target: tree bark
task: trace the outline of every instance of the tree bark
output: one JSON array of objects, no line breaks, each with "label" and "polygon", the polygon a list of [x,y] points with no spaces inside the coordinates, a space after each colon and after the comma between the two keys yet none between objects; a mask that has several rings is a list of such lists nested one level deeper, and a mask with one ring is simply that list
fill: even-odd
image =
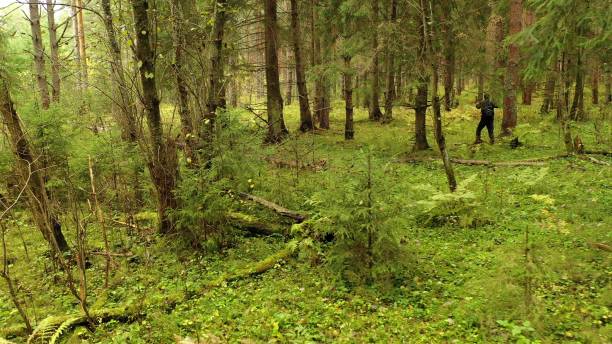
[{"label": "tree bark", "polygon": [[283,113],[283,102],[280,89],[279,69],[278,60],[278,45],[277,10],[277,0],[265,0],[264,4],[265,26],[265,41],[266,83],[268,122],[268,133],[265,142],[270,143],[276,143],[281,142],[288,133],[284,122]]},{"label": "tree bark", "polygon": [[321,33],[316,30],[316,24],[318,20],[318,9],[317,11],[318,0],[312,0],[312,17],[313,27],[312,36],[312,44],[313,52],[312,56],[313,60],[313,67],[319,67],[315,80],[314,116],[318,123],[320,129],[329,129],[329,113],[328,86],[328,81],[321,68],[323,61],[323,53],[326,52],[327,47],[327,43],[325,39],[321,37]]},{"label": "tree bark", "polygon": [[609,69],[610,68],[608,64],[607,63],[604,67],[604,71],[606,82],[606,104],[608,104],[612,103],[612,74]]},{"label": "tree bark", "polygon": [[379,14],[380,11],[379,6],[379,1],[372,1],[372,26],[373,30],[372,35],[372,43],[373,57],[371,73],[371,86],[369,110],[369,120],[377,121],[382,120],[383,114],[380,108],[380,74],[379,41],[378,36]]},{"label": "tree bark", "polygon": [[122,118],[118,118],[118,122],[122,131],[122,137],[126,142],[135,143],[138,137],[138,132],[136,124],[136,118],[137,110],[132,97],[125,77],[120,45],[117,40],[115,30],[113,23],[113,17],[110,0],[101,0],[101,4],[103,12],[103,20],[107,36],[110,53],[110,62],[111,74],[116,85],[116,92],[119,96],[119,105],[123,114]]},{"label": "tree bark", "polygon": [[452,192],[456,191],[457,183],[452,164],[446,146],[445,137],[443,131],[441,114],[440,101],[438,95],[438,61],[433,46],[433,42],[435,42],[434,25],[433,0],[429,0],[429,18],[426,18],[426,9],[424,5],[424,0],[421,0],[421,4],[424,33],[426,44],[428,46],[429,58],[431,62],[432,76],[432,91],[434,115],[434,132],[437,143],[442,159],[450,191]]},{"label": "tree bark", "polygon": [[572,105],[570,112],[570,118],[573,120],[585,120],[584,99],[584,73],[582,59],[582,55],[580,52],[577,59],[576,70],[576,79],[574,97]]},{"label": "tree bark", "polygon": [[290,57],[289,49],[285,49],[285,76],[286,82],[285,101],[285,105],[288,106],[292,104],[293,88],[293,82],[294,84],[293,75],[293,70],[291,62]]},{"label": "tree bark", "polygon": [[591,78],[592,100],[592,104],[597,105],[599,104],[599,80],[600,76],[599,61],[595,60],[593,64]]},{"label": "tree bark", "polygon": [[[395,88],[396,87],[395,80],[395,59],[394,52],[387,47],[386,74],[387,72],[387,88],[385,94],[385,111],[382,118],[382,123],[389,123],[393,118],[393,104],[396,97]],[[397,19],[397,0],[391,0],[391,9],[390,22],[392,26]]]},{"label": "tree bark", "polygon": [[29,207],[34,221],[53,251],[58,253],[69,251],[69,246],[61,230],[61,226],[57,220],[57,216],[53,213],[46,187],[43,173],[40,164],[40,160],[36,157],[17,113],[10,95],[9,86],[6,76],[0,70],[0,113],[5,124],[8,130],[8,134],[16,159],[18,165],[19,177],[27,193]]},{"label": "tree bark", "polygon": [[81,62],[81,55],[79,39],[79,30],[77,10],[77,0],[70,0],[70,5],[72,27],[73,31],[74,49],[75,60],[77,68],[76,77],[77,75],[77,87],[82,90],[83,86],[83,80]]},{"label": "tree bark", "polygon": [[50,48],[51,71],[52,87],[52,100],[55,102],[59,102],[60,98],[61,88],[60,67],[59,52],[59,43],[57,37],[57,27],[55,21],[55,4],[56,0],[47,0],[47,13]]},{"label": "tree bark", "polygon": [[445,6],[443,6],[442,27],[444,35],[444,105],[446,111],[450,111],[453,107],[454,93],[453,86],[454,84],[456,59],[455,54],[455,35],[453,26],[451,20],[451,9],[448,2],[443,2]]},{"label": "tree bark", "polygon": [[344,70],[343,75],[344,83],[345,113],[346,117],[345,122],[345,140],[354,140],[354,122],[353,117],[354,113],[353,104],[353,90],[352,77],[351,56],[343,56],[344,64]]},{"label": "tree bark", "polygon": [[134,29],[136,33],[137,41],[135,48],[135,56],[138,60],[140,79],[142,87],[142,102],[149,129],[149,138],[150,150],[148,154],[148,165],[151,177],[157,193],[158,203],[158,229],[161,234],[172,232],[174,225],[169,215],[169,211],[177,207],[177,201],[173,193],[176,184],[178,172],[178,164],[175,143],[170,139],[164,142],[158,94],[157,93],[155,63],[155,51],[151,41],[151,31],[149,17],[149,0],[131,0],[134,18]]},{"label": "tree bark", "polygon": [[481,67],[478,73],[477,82],[477,88],[478,86],[477,93],[477,101],[482,101],[484,98],[484,84],[485,80],[484,76],[484,72]]},{"label": "tree bark", "polygon": [[569,88],[570,80],[568,68],[568,60],[564,53],[558,64],[557,70],[560,78],[560,83],[562,88],[561,93],[557,99],[557,117],[560,122],[560,125],[562,130],[564,143],[568,154],[572,154],[575,152],[572,137],[571,130],[567,116],[569,105]]},{"label": "tree bark", "polygon": [[197,150],[197,141],[194,135],[193,117],[190,105],[190,98],[189,89],[186,78],[188,74],[188,62],[186,54],[188,54],[187,47],[187,37],[186,32],[191,29],[186,25],[185,12],[183,5],[184,1],[172,1],[173,21],[173,40],[175,56],[174,69],[176,79],[178,104],[178,110],[181,123],[181,131],[182,137],[185,143],[183,149],[188,162],[188,166],[197,166],[197,160],[195,151]]},{"label": "tree bark", "polygon": [[[502,127],[502,135],[511,135],[513,130],[517,124],[517,114],[516,91],[520,81],[519,72],[520,52],[517,43],[511,43],[509,47],[506,76],[504,83],[505,91]],[[521,31],[522,21],[522,0],[511,0],[509,14],[509,35],[515,35]]]},{"label": "tree bark", "polygon": [[41,101],[41,105],[43,109],[47,109],[50,104],[49,92],[46,75],[44,50],[42,38],[42,34],[40,20],[39,3],[36,1],[29,1],[29,9],[32,43],[35,71],[38,88]]},{"label": "tree bark", "polygon": [[315,128],[314,127],[309,101],[303,57],[302,53],[300,24],[299,21],[299,8],[297,0],[291,0],[291,20],[293,50],[295,62],[295,70],[297,85],[298,97],[300,108],[300,131],[304,132],[311,131]]},{"label": "tree bark", "polygon": [[84,25],[84,21],[83,0],[75,0],[77,6],[76,13],[76,21],[78,29],[78,44],[80,61],[80,65],[82,72],[82,86],[84,90],[88,90],[88,66],[86,45],[85,36]]},{"label": "tree bark", "polygon": [[415,100],[415,143],[412,151],[419,151],[429,149],[430,147],[427,140],[426,129],[426,120],[428,92],[428,78],[424,77],[419,77],[419,83],[417,86],[417,92]]},{"label": "tree bark", "polygon": [[[527,79],[522,82],[522,103],[525,105],[532,105],[533,92],[535,91],[536,85],[534,81],[535,80]],[[523,27],[526,28],[530,27],[534,24],[535,20],[535,15],[533,11],[525,10],[523,16],[524,20],[523,23]]]},{"label": "tree bark", "polygon": [[223,78],[224,74],[223,54],[224,54],[223,48],[224,30],[227,17],[227,0],[216,0],[215,20],[213,37],[214,41],[213,48],[213,54],[211,58],[211,71],[209,81],[209,90],[207,100],[207,114],[205,117],[205,140],[210,143],[212,139],[212,135],[217,108],[225,106],[225,91]]},{"label": "tree bark", "polygon": [[[415,141],[413,151],[419,151],[429,149],[430,147],[427,140],[426,129],[426,116],[428,104],[428,87],[429,79],[422,70],[419,76],[418,80],[416,97],[414,98],[415,120]],[[421,63],[424,68],[426,65],[426,60],[427,48],[424,24],[418,16],[416,18],[417,22],[421,22],[418,27],[419,33],[419,49],[418,53],[421,58]],[[409,91],[409,99],[412,100],[413,96],[413,88],[411,87]]]},{"label": "tree bark", "polygon": [[547,114],[550,110],[554,108],[554,96],[556,80],[556,74],[554,70],[549,72],[547,78],[544,93],[544,97],[542,105],[540,109],[540,114]]}]

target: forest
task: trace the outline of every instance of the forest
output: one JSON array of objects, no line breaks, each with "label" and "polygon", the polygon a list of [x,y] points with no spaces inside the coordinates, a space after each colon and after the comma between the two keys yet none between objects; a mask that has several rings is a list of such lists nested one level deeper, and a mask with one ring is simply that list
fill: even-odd
[{"label": "forest", "polygon": [[0,344],[26,343],[611,343],[612,335],[612,2],[605,0],[0,0]]}]

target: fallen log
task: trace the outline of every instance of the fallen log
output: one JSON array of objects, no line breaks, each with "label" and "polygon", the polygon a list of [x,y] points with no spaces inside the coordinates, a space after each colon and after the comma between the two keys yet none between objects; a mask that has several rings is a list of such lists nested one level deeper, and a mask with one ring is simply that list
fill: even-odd
[{"label": "fallen log", "polygon": [[4,328],[0,328],[0,338],[8,338],[21,337],[25,337],[29,334],[27,329],[26,327],[22,325],[17,325],[19,326],[13,326]]},{"label": "fallen log", "polygon": [[128,258],[134,256],[134,253],[131,252],[119,253],[110,252],[108,253],[100,251],[90,251],[89,254],[92,255],[106,256],[121,257],[126,257]]},{"label": "fallen log", "polygon": [[586,150],[582,153],[584,154],[597,155],[612,156],[612,152],[608,151],[598,151]]},{"label": "fallen log", "polygon": [[289,258],[293,255],[299,245],[299,240],[293,240],[286,244],[284,249],[250,266],[238,270],[234,272],[226,273],[214,280],[206,284],[205,288],[212,288],[221,286],[229,282],[238,280],[261,274],[275,267],[276,265]]},{"label": "fallen log", "polygon": [[[451,162],[462,165],[475,166],[503,167],[520,166],[541,166],[545,165],[543,162],[534,160],[506,161],[501,161],[497,162],[486,160],[475,160],[463,159],[451,158]],[[400,162],[407,162],[411,163],[424,162],[439,162],[439,159],[429,158],[409,158],[400,160]]]},{"label": "fallen log", "polygon": [[267,161],[272,164],[276,167],[283,168],[295,169],[308,170],[316,172],[322,171],[326,169],[327,165],[327,160],[320,160],[315,162],[309,163],[305,163],[292,160],[286,161],[270,157],[266,157]]},{"label": "fallen log", "polygon": [[609,163],[605,161],[599,160],[590,156],[582,155],[577,155],[577,157],[583,160],[588,161],[594,163],[598,165],[608,166],[610,165]]},{"label": "fallen log", "polygon": [[475,160],[455,159],[451,159],[451,162],[458,164],[469,165],[473,165],[496,166],[541,166],[545,164],[543,162],[535,161],[504,161],[496,162],[485,160]]},{"label": "fallen log", "polygon": [[262,235],[266,236],[278,234],[283,235],[283,236],[287,234],[287,230],[282,226],[277,224],[269,223],[264,222],[253,216],[241,213],[233,212],[229,212],[225,215],[227,219],[231,225],[240,229],[247,231],[252,234],[257,235]]},{"label": "fallen log", "polygon": [[254,195],[249,194],[241,192],[239,195],[241,197],[252,201],[270,209],[274,211],[280,215],[293,219],[295,222],[300,223],[304,221],[307,217],[306,215],[295,211],[290,210],[279,205],[275,203]]},{"label": "fallen log", "polygon": [[[212,288],[222,286],[226,283],[262,274],[289,259],[295,252],[300,245],[300,240],[292,240],[280,251],[254,264],[233,272],[226,273],[204,285],[199,291],[203,293]],[[85,315],[80,313],[71,315],[51,316],[41,321],[28,338],[27,343],[55,343],[77,327],[90,325],[89,320]],[[143,310],[156,306],[156,304],[139,301],[123,307],[95,310],[91,310],[90,313],[95,325],[108,322],[113,320],[125,323],[134,321],[144,316]],[[171,309],[178,304],[198,294],[185,295],[185,294],[164,297],[163,303],[158,306],[166,310]],[[9,328],[0,329],[0,337],[26,337],[27,331],[23,325]]]},{"label": "fallen log", "polygon": [[[54,316],[48,317],[42,320],[27,339],[27,343],[59,343],[61,338],[66,335],[78,326],[85,326],[89,325],[89,321],[87,317],[81,313],[68,315]],[[105,323],[113,320],[125,323],[132,322],[143,316],[139,307],[132,306],[95,310],[91,310],[90,314],[95,324]],[[0,329],[0,336],[10,338],[27,336],[27,329],[23,326],[17,326],[8,328]],[[3,344],[2,340],[0,340],[0,344]]]},{"label": "fallen log", "polygon": [[602,243],[592,242],[587,243],[593,248],[594,248],[609,252],[612,252],[612,247],[606,244]]}]

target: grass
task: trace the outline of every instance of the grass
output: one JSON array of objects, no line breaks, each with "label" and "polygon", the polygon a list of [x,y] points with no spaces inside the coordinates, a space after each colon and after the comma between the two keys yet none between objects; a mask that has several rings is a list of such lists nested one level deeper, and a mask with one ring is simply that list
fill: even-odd
[{"label": "grass", "polygon": [[[398,229],[405,245],[416,256],[409,278],[402,279],[395,288],[379,289],[347,285],[324,264],[312,264],[305,254],[262,275],[230,283],[193,295],[199,289],[224,274],[230,274],[282,250],[285,244],[281,238],[243,238],[219,255],[192,251],[169,239],[154,237],[144,233],[129,238],[122,228],[112,228],[111,238],[114,245],[129,241],[138,260],[117,259],[119,266],[113,273],[112,287],[103,291],[103,259],[96,256],[88,273],[92,308],[100,308],[142,302],[144,318],[131,324],[112,322],[100,325],[95,333],[78,332],[84,341],[110,343],[166,343],[185,336],[207,343],[312,342],[362,343],[369,342],[477,342],[607,343],[612,336],[611,325],[610,253],[593,247],[592,243],[611,243],[612,169],[575,158],[551,160],[545,167],[497,167],[455,166],[458,181],[473,180],[465,187],[474,194],[476,204],[469,215],[480,220],[473,226],[425,226],[418,220],[420,202],[431,200],[422,190],[425,185],[444,194],[448,188],[439,162],[413,164],[397,162],[411,151],[413,111],[397,107],[390,125],[369,122],[364,108],[356,111],[356,139],[350,143],[343,140],[343,107],[341,102],[334,104],[330,131],[293,136],[281,146],[260,146],[262,135],[250,121],[248,113],[240,113],[241,119],[251,128],[240,135],[232,151],[241,158],[235,187],[268,198],[292,209],[310,211],[335,204],[312,204],[311,197],[317,192],[341,193],[345,182],[362,174],[364,151],[371,151],[376,176],[374,197],[382,199],[393,193],[392,204],[403,210],[393,215],[408,224]],[[464,93],[460,107],[444,117],[446,135],[452,157],[500,161],[552,156],[565,151],[558,127],[550,115],[543,118],[537,113],[538,105],[520,107],[518,135],[525,146],[512,150],[506,142],[472,148],[478,113]],[[27,310],[37,323],[49,315],[69,314],[79,309],[74,300],[58,282],[47,260],[38,234],[24,222],[27,214],[21,212],[9,231],[10,255],[17,258],[10,271],[18,280]],[[595,120],[573,125],[589,149],[610,149],[610,122],[595,130]],[[315,172],[273,168],[262,158],[273,155],[285,160],[327,161],[327,170]],[[0,324],[4,327],[19,324],[20,320],[5,292],[0,295]],[[525,308],[524,283],[528,270],[533,281],[533,306]],[[286,108],[287,126],[294,131],[299,125],[297,104]],[[532,254],[529,264],[524,263],[524,230],[530,230]],[[168,308],[164,305],[174,295],[190,295],[189,300]],[[243,207],[273,222],[279,219],[246,203]],[[101,247],[98,228],[90,226],[90,245]],[[30,259],[26,259],[17,228],[22,228]],[[418,154],[438,157],[436,149]],[[590,109],[594,118],[600,117],[596,109]],[[499,129],[501,110],[495,120]],[[429,144],[436,146],[430,134]],[[609,158],[597,157],[610,163]]]}]

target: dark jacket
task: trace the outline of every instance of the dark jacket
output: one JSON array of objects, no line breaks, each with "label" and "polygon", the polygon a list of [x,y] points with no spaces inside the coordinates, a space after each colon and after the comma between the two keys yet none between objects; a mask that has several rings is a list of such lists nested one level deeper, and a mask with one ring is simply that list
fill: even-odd
[{"label": "dark jacket", "polygon": [[489,100],[483,100],[476,105],[477,108],[481,110],[481,115],[484,117],[494,117],[494,110],[495,108],[499,108],[495,103]]}]

